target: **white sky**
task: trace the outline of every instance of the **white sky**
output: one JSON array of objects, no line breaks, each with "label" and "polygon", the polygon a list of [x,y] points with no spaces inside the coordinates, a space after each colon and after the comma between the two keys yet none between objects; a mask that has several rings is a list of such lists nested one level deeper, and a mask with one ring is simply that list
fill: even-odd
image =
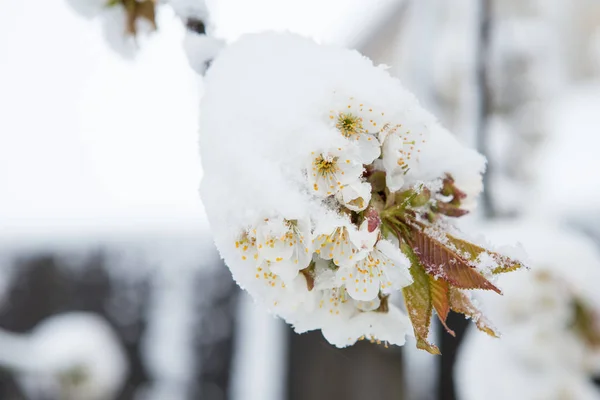
[{"label": "white sky", "polygon": [[403,0],[206,0],[211,11],[211,15],[217,28],[215,35],[229,39],[234,39],[244,33],[266,30],[288,30],[311,37],[320,42],[327,43],[349,44],[359,34],[375,14],[393,4],[397,4]]},{"label": "white sky", "polygon": [[196,128],[198,116],[198,82],[188,66],[180,44],[183,33],[179,22],[169,15],[163,16],[161,33],[146,43],[136,62],[123,61],[105,46],[97,24],[77,17],[62,0],[38,0],[34,9],[31,3],[0,0],[0,138],[0,226],[96,223],[98,218],[117,218],[127,215],[146,215],[194,212],[201,210],[197,194],[200,171],[196,141]]},{"label": "white sky", "polygon": [[[189,68],[181,47],[183,31],[180,23],[168,12],[163,12],[159,21],[161,31],[145,42],[136,61],[124,61],[105,46],[98,22],[86,20],[75,14],[64,0],[40,0],[28,1],[0,0],[0,229],[35,229],[50,227],[113,224],[118,220],[137,220],[169,218],[203,213],[197,191],[201,175],[197,146],[198,101],[200,82]],[[287,29],[328,42],[341,42],[365,17],[361,9],[367,4],[362,0],[209,0],[219,36],[234,39],[242,33],[270,29]],[[369,11],[396,0],[379,0],[369,3]]]}]

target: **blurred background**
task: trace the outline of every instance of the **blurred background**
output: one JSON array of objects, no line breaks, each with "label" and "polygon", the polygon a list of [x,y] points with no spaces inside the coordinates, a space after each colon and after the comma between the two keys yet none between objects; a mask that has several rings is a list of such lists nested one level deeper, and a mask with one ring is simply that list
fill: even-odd
[{"label": "blurred background", "polygon": [[230,42],[245,33],[266,30],[290,30],[318,40],[357,49],[378,64],[385,64],[460,140],[488,156],[489,164],[479,210],[465,222],[466,229],[484,234],[499,244],[521,243],[529,250],[533,275],[518,275],[519,284],[508,282],[504,298],[480,301],[505,334],[501,340],[480,339],[462,317],[450,316],[449,324],[457,333],[456,339],[435,328],[443,355],[436,357],[414,349],[414,341],[399,349],[362,343],[344,350],[333,348],[317,332],[296,336],[286,324],[266,314],[238,289],[213,246],[197,190],[202,174],[196,143],[202,78],[190,68],[183,45],[186,26],[167,4],[158,7],[156,32],[139,35],[133,52],[116,42],[123,28],[97,18],[82,18],[66,0],[0,0],[0,399],[5,400],[222,400],[311,400],[332,399],[481,400],[485,399],[560,400],[600,399],[600,387],[593,381],[600,370],[598,317],[600,307],[600,173],[600,0],[207,0],[212,35]]}]

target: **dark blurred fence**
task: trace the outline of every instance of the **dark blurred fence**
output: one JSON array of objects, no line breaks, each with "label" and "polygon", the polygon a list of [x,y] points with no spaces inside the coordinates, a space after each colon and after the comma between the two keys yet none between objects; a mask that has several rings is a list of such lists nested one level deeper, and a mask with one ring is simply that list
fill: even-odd
[{"label": "dark blurred fence", "polygon": [[[108,260],[104,252],[99,251],[89,255],[75,268],[71,265],[67,267],[60,261],[66,259],[56,254],[24,255],[14,261],[15,276],[6,295],[6,302],[0,310],[0,327],[15,332],[28,332],[46,317],[69,311],[84,311],[96,313],[104,317],[117,332],[127,353],[130,369],[126,384],[118,398],[120,400],[134,400],[137,391],[152,380],[144,366],[141,344],[147,325],[148,309],[153,288],[149,276],[142,277],[132,284],[121,285],[109,276]],[[198,272],[194,278],[202,301],[197,304],[198,317],[196,323],[195,346],[192,350],[202,367],[187,391],[192,399],[206,399],[223,400],[227,398],[232,351],[234,325],[233,310],[237,290],[226,268],[222,266],[206,273]],[[0,400],[60,400],[56,399],[26,399],[15,383],[14,378],[8,371],[1,371],[0,376]],[[128,307],[133,307],[127,321],[115,317],[111,310],[111,305],[117,297],[135,299]],[[218,318],[222,329],[218,336],[212,337],[206,333],[211,331],[211,323]],[[213,287],[220,290],[202,290]],[[129,268],[139,268],[135,264]]]}]

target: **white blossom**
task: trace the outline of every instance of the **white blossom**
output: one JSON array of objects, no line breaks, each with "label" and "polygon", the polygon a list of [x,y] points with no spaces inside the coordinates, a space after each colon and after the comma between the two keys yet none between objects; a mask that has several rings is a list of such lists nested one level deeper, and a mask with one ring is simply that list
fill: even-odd
[{"label": "white blossom", "polygon": [[309,184],[313,192],[317,195],[323,197],[334,195],[343,189],[346,185],[359,183],[360,176],[363,172],[364,167],[359,163],[355,159],[350,153],[341,148],[337,148],[326,152],[312,152],[310,166],[308,170],[308,178]]},{"label": "white blossom", "polygon": [[312,253],[309,227],[307,223],[302,221],[290,221],[279,217],[265,220],[256,229],[256,244],[258,260],[264,260],[268,262],[270,270],[286,281],[293,280],[297,275],[299,271],[307,267],[312,257]]},{"label": "white blossom", "polygon": [[365,182],[360,182],[351,183],[343,186],[340,191],[336,193],[336,199],[348,209],[354,211],[363,211],[368,205],[371,198],[371,185]]},{"label": "white blossom", "polygon": [[[399,249],[390,242],[384,239],[377,240],[377,243],[372,246],[372,250],[358,261],[350,266],[347,265],[338,269],[336,278],[340,284],[345,285],[351,297],[357,300],[366,301],[370,301],[377,297],[381,291],[388,292],[394,289],[400,289],[411,284],[412,280],[409,271],[410,263],[406,256],[401,253]],[[374,236],[376,239],[380,232],[376,231]]]},{"label": "white blossom", "polygon": [[395,191],[400,190],[406,181],[405,177],[410,170],[415,168],[417,164],[419,148],[423,141],[420,136],[408,130],[403,129],[402,126],[389,127],[388,125],[380,134],[380,138],[383,143],[383,151],[382,164],[386,174],[386,183],[390,190]]},{"label": "white blossom", "polygon": [[[249,279],[244,283],[248,290],[271,308],[286,311],[293,309],[303,302],[308,294],[306,281],[302,275],[287,273],[287,283],[273,270],[273,266],[282,266],[282,263],[272,262],[262,256],[263,251],[259,251],[259,246],[265,247],[265,243],[258,243],[256,236],[259,230],[255,228],[242,233],[235,242],[235,247],[248,272]],[[275,246],[279,247],[282,243],[290,239],[284,238],[282,242],[278,237],[268,244],[267,254],[273,254]],[[295,265],[291,269],[297,271]],[[269,247],[273,243],[273,248]]]},{"label": "white blossom", "polygon": [[411,283],[408,261],[392,238],[383,238],[376,222],[369,232],[367,219],[381,211],[381,187],[375,191],[371,179],[377,171],[385,171],[386,194],[418,183],[439,180],[447,173],[457,177],[456,183],[475,181],[482,169],[481,157],[463,147],[428,114],[399,82],[356,52],[331,46],[324,46],[293,34],[264,33],[245,36],[220,51],[206,73],[201,109],[201,151],[204,174],[201,193],[217,246],[237,282],[261,303],[294,326],[297,332],[319,329],[332,344],[342,347],[353,344],[361,338],[401,345],[410,329],[407,317],[389,302],[388,295]]},{"label": "white blossom", "polygon": [[[336,113],[332,112],[329,118],[335,121],[335,128],[349,141],[357,145],[358,149],[358,156],[360,161],[365,164],[369,164],[381,154],[380,142],[377,138],[377,130],[373,128],[370,133],[364,124],[364,119],[361,115],[367,113],[363,111],[363,103],[357,107],[351,101],[345,110]],[[370,125],[375,124],[374,128],[378,124],[371,119]]]},{"label": "white blossom", "polygon": [[345,266],[354,264],[368,253],[363,248],[363,244],[367,239],[364,232],[359,231],[348,219],[341,218],[331,221],[321,222],[318,226],[313,235],[314,236],[313,243],[315,253],[320,259],[327,260],[332,260],[336,266]]}]

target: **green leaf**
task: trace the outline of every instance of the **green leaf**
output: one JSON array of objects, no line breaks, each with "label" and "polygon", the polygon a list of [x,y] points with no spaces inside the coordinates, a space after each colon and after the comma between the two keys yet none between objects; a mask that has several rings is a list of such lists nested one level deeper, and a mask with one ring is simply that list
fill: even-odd
[{"label": "green leaf", "polygon": [[598,326],[597,316],[594,313],[586,303],[577,297],[573,299],[574,318],[572,326],[575,331],[590,347],[595,348],[600,347],[600,326]]},{"label": "green leaf", "polygon": [[448,203],[458,207],[461,205],[461,201],[466,198],[466,194],[455,186],[455,182],[452,176],[446,173],[446,177],[443,179],[442,184],[441,194],[445,196],[452,196],[452,200]]},{"label": "green leaf", "polygon": [[439,348],[428,341],[429,332],[432,310],[432,298],[430,286],[430,277],[419,263],[414,254],[411,250],[405,247],[404,250],[411,261],[411,265],[410,272],[414,282],[409,286],[403,289],[405,303],[409,317],[413,326],[415,336],[417,343],[417,348],[422,349],[432,354],[441,354]]},{"label": "green leaf", "polygon": [[450,287],[446,281],[429,276],[429,283],[433,307],[435,310],[441,323],[449,334],[455,337],[455,332],[447,326],[446,321],[450,310],[449,291]]},{"label": "green leaf", "polygon": [[386,188],[386,173],[383,171],[373,171],[375,172],[371,173],[367,180],[371,183],[372,187],[372,192],[383,192]]}]

